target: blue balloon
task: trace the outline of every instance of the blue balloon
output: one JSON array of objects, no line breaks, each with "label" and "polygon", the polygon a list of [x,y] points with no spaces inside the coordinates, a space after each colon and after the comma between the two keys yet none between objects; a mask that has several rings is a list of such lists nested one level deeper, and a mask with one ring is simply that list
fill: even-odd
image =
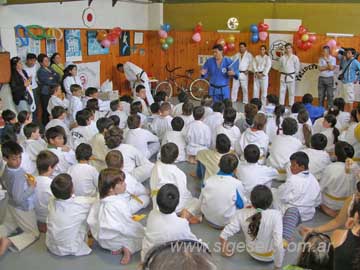
[{"label": "blue balloon", "polygon": [[250,26],[250,32],[255,33],[253,34],[258,33],[258,29],[257,25],[253,24]]},{"label": "blue balloon", "polygon": [[166,23],[167,24],[162,25],[161,29],[162,27],[162,31],[163,30],[167,32],[169,32],[171,28],[170,24]]},{"label": "blue balloon", "polygon": [[259,40],[259,35],[257,33],[253,33],[253,34],[251,38],[251,42],[253,43],[257,43]]}]

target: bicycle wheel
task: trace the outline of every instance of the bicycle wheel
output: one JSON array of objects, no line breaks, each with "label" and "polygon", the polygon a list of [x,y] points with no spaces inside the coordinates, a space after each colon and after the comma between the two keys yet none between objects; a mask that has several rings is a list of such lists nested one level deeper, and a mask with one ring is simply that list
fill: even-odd
[{"label": "bicycle wheel", "polygon": [[166,81],[160,81],[162,82],[158,83],[155,89],[155,96],[158,92],[162,91],[166,92],[166,93],[170,99],[170,96],[171,98],[173,92],[173,88],[170,82]]},{"label": "bicycle wheel", "polygon": [[208,95],[208,93],[210,85],[208,81],[204,79],[196,79],[191,83],[189,91],[192,97],[196,100],[201,100],[203,96]]}]

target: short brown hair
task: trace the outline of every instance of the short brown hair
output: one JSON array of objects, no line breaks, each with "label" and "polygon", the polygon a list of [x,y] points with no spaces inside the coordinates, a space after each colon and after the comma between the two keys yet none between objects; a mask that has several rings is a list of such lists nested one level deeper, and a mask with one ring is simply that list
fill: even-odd
[{"label": "short brown hair", "polygon": [[253,125],[254,128],[258,130],[263,130],[267,121],[265,114],[261,113],[257,113],[254,118]]},{"label": "short brown hair", "polygon": [[58,164],[59,160],[57,156],[53,152],[46,150],[44,150],[39,153],[36,159],[36,163],[37,169],[40,175],[47,172],[49,167],[53,168]]},{"label": "short brown hair", "polygon": [[160,106],[160,112],[169,111],[171,111],[171,107],[170,103],[166,102],[163,102]]},{"label": "short brown hair", "polygon": [[112,189],[120,182],[126,181],[125,180],[125,173],[119,169],[111,168],[107,168],[103,170],[102,170],[99,175],[98,188],[99,188],[100,198],[105,198],[109,193],[110,189]]},{"label": "short brown hair", "polygon": [[105,158],[105,161],[108,168],[111,168],[122,169],[123,167],[124,162],[122,153],[118,150],[112,150],[108,152]]},{"label": "short brown hair", "polygon": [[123,140],[123,130],[121,129],[117,126],[112,126],[111,128],[106,131],[104,135],[105,141],[106,146],[110,149],[114,149],[115,148],[121,144]]},{"label": "short brown hair", "polygon": [[244,112],[245,110],[245,115],[247,118],[251,118],[253,119],[257,113],[258,111],[258,109],[256,105],[252,104],[246,104],[245,107]]}]

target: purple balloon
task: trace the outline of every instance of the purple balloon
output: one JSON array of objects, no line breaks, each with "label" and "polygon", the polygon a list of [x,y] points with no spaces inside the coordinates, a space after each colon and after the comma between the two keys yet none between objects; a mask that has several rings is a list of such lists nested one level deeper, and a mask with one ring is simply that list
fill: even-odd
[{"label": "purple balloon", "polygon": [[109,48],[111,45],[111,41],[107,39],[105,39],[101,42],[101,46],[105,48]]}]

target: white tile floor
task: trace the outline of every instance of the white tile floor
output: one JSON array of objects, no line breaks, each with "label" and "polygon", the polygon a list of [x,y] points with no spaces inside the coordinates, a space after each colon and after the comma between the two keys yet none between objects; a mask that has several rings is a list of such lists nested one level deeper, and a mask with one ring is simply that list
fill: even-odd
[{"label": "white tile floor", "polygon": [[[58,257],[51,254],[47,251],[45,244],[45,236],[41,235],[41,239],[20,253],[7,252],[0,260],[0,270],[21,270],[25,269],[48,270],[79,270],[83,269],[90,270],[97,270],[101,269],[108,270],[115,269],[120,270],[124,269],[129,270],[137,269],[140,257],[138,253],[134,255],[130,264],[126,266],[119,266],[119,256],[113,256],[107,251],[95,246],[92,253],[88,256],[80,257]],[[224,270],[273,269],[273,263],[263,263],[254,260],[245,252],[235,254],[232,258],[223,258],[217,252],[212,252],[217,263],[219,270]],[[204,223],[197,225],[193,225],[192,229],[195,234],[204,241],[209,244],[209,248],[213,249],[218,239],[220,231],[214,230]],[[178,166],[185,171],[188,176],[188,188],[192,191],[193,195],[198,196],[200,189],[199,181],[192,178],[188,173],[194,171],[195,167],[186,163],[182,163]],[[313,221],[306,223],[312,225],[317,225],[325,222],[330,219],[321,213],[317,212]],[[288,252],[285,257],[285,264],[296,262],[297,252]],[[243,240],[243,235],[239,234],[230,240],[238,242]],[[296,241],[301,240],[297,234]]]}]

